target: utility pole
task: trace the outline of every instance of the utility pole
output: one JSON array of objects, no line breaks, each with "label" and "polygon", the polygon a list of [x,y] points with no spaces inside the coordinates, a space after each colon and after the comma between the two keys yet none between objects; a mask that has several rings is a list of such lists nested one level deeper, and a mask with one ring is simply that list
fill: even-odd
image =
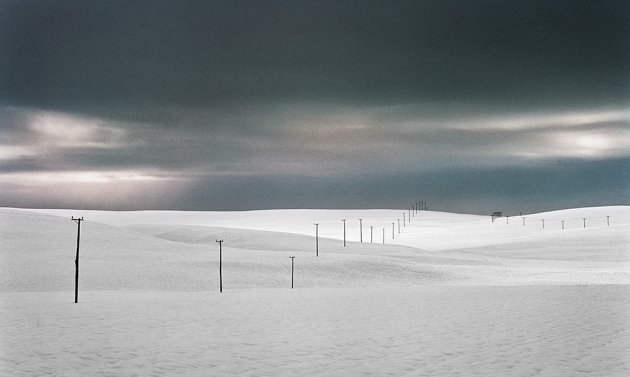
[{"label": "utility pole", "polygon": [[78,291],[79,271],[79,258],[80,236],[80,232],[81,222],[85,220],[84,219],[83,217],[78,218],[72,217],[71,219],[77,223],[78,227],[77,239],[77,243],[75,263],[75,303],[78,303]]},{"label": "utility pole", "polygon": [[370,242],[373,243],[373,226],[370,226]]},{"label": "utility pole", "polygon": [[292,265],[291,272],[291,289],[295,288],[294,287],[294,260],[295,256],[290,256]]},{"label": "utility pole", "polygon": [[610,226],[610,220],[609,222],[610,216],[606,216],[607,220],[607,226]]},{"label": "utility pole", "polygon": [[314,223],[314,224],[316,227],[316,257],[318,257],[318,229],[319,223]]},{"label": "utility pole", "polygon": [[403,227],[406,227],[406,218],[405,220],[406,215],[403,211],[402,215],[403,213]]},{"label": "utility pole", "polygon": [[384,241],[381,243],[385,244],[385,228],[382,228],[383,238],[382,240]]},{"label": "utility pole", "polygon": [[565,222],[565,220],[561,220],[562,226],[562,230],[566,229],[565,228],[564,224]]},{"label": "utility pole", "polygon": [[586,229],[586,218],[583,218],[584,229],[585,227]]},{"label": "utility pole", "polygon": [[362,244],[362,219],[359,219],[360,225],[360,241]]},{"label": "utility pole", "polygon": [[394,237],[395,235],[395,224],[396,223],[392,222],[392,239],[396,238]]},{"label": "utility pole", "polygon": [[544,219],[540,220],[542,221],[542,228],[544,229],[545,228],[544,224],[545,220]]},{"label": "utility pole", "polygon": [[506,224],[509,224],[509,216],[506,216]]},{"label": "utility pole", "polygon": [[398,234],[400,234],[400,219],[397,219],[398,227]]},{"label": "utility pole", "polygon": [[342,220],[343,224],[343,246],[346,247],[346,220],[344,219]]},{"label": "utility pole", "polygon": [[411,221],[411,210],[408,209],[408,214],[409,224]]},{"label": "utility pole", "polygon": [[217,244],[218,242],[220,246],[220,261],[219,266],[220,284],[220,292],[222,292],[222,247],[223,239],[219,240],[216,240]]}]

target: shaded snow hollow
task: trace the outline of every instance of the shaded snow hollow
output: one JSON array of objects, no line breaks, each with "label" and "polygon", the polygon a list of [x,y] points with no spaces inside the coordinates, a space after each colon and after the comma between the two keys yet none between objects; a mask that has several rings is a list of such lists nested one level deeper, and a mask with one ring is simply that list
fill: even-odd
[{"label": "shaded snow hollow", "polygon": [[[128,212],[0,209],[0,375],[366,375],[571,375],[575,376],[630,375],[630,206],[573,209],[492,220],[488,217],[424,211],[409,218],[406,210],[283,210],[236,212],[194,212],[148,211]],[[81,235],[80,304],[73,304],[76,227],[70,216],[84,216]],[[218,294],[218,239],[223,239],[223,294]],[[295,256],[295,290],[290,290],[291,256]],[[315,257],[315,222],[319,223],[319,257]],[[346,219],[347,248],[343,246],[343,219]],[[362,243],[358,218],[363,219]]]}]

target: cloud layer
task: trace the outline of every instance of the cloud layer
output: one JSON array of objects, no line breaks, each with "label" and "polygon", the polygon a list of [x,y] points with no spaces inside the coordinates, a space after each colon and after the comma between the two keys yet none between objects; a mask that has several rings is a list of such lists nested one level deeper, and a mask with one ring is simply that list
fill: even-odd
[{"label": "cloud layer", "polygon": [[[630,150],[628,7],[624,2],[569,1],[517,3],[485,0],[471,3],[456,1],[191,2],[7,1],[0,5],[0,196],[2,205],[110,208],[168,208],[233,209],[291,207],[398,207],[426,196],[439,207],[484,213],[497,204],[516,209],[525,196],[540,209],[591,204],[629,203],[627,172]],[[608,178],[594,183],[586,179],[596,171]],[[463,194],[476,200],[461,200]]]}]

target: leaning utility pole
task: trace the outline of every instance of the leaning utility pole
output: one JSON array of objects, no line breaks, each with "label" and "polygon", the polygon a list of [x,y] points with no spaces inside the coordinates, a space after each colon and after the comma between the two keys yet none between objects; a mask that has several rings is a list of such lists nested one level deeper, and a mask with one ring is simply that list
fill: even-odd
[{"label": "leaning utility pole", "polygon": [[75,303],[78,303],[78,291],[79,271],[79,257],[80,235],[80,228],[81,222],[85,220],[84,219],[83,217],[79,218],[70,218],[78,224],[77,243],[76,253],[75,264]]},{"label": "leaning utility pole", "polygon": [[220,292],[222,292],[222,247],[223,239],[219,240],[216,240],[217,244],[218,242],[220,246],[220,261],[219,266],[220,284]]}]

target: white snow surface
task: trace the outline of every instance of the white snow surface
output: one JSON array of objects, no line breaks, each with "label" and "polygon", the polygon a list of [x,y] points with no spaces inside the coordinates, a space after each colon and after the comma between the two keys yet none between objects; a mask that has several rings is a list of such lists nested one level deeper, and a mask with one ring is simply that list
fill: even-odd
[{"label": "white snow surface", "polygon": [[[296,375],[559,376],[630,376],[630,206],[612,206],[574,209],[501,218],[425,211],[410,214],[407,210],[277,210],[234,212],[31,210],[0,208],[0,375],[200,375]],[[79,304],[73,304],[77,225],[70,216],[86,218],[81,224]],[[219,293],[219,248],[216,239],[224,239],[222,257],[223,293]],[[291,290],[291,256],[295,256],[295,289]],[[319,223],[319,257],[315,255],[315,223]],[[344,248],[342,218],[346,220],[347,244]]]}]

